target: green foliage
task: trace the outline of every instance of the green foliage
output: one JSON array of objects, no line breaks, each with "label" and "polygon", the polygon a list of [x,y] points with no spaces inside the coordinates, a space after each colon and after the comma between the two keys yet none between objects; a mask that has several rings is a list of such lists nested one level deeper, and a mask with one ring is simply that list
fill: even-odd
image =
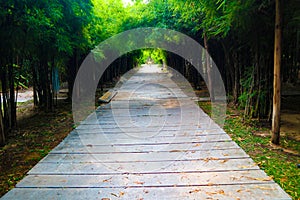
[{"label": "green foliage", "polygon": [[[3,91],[2,96],[3,104],[0,105],[2,115],[0,119],[3,125],[0,130],[7,134],[8,130],[14,129],[16,124],[16,98],[14,94],[16,87],[20,86],[26,88],[33,85],[37,94],[34,103],[48,110],[52,109],[53,101],[51,83],[51,78],[52,68],[59,67],[61,72],[67,72],[66,68],[75,51],[78,55],[86,54],[91,45],[86,30],[87,25],[91,20],[91,14],[92,5],[89,0],[41,0],[37,1],[33,0],[11,0],[9,1],[1,1],[0,8],[0,37],[1,41],[0,48],[0,73],[1,71],[0,82],[1,90]],[[3,144],[3,136],[0,143]]]},{"label": "green foliage", "polygon": [[128,12],[124,7],[122,3],[122,0],[92,0],[93,6],[93,13],[94,17],[90,23],[89,30],[91,34],[92,39],[95,46],[99,44],[102,41],[114,35],[123,31],[124,30],[123,25],[124,21],[126,20],[128,16]]},{"label": "green foliage", "polygon": [[147,63],[147,62],[149,59],[153,61],[153,62],[157,64],[161,64],[166,60],[166,56],[164,51],[161,49],[143,49],[145,50],[141,50],[141,57],[139,59],[139,64],[142,64]]}]

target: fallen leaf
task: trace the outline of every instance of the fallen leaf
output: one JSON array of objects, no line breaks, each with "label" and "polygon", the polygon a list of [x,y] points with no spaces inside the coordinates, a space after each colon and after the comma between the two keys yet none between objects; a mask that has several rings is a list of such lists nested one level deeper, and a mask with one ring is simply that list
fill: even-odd
[{"label": "fallen leaf", "polygon": [[123,195],[126,193],[122,191],[119,193],[119,197],[123,196]]},{"label": "fallen leaf", "polygon": [[238,167],[243,169],[250,168],[252,166],[248,166],[240,165]]},{"label": "fallen leaf", "polygon": [[263,181],[272,181],[272,178],[271,177],[267,177],[265,178],[256,178],[256,180]]},{"label": "fallen leaf", "polygon": [[207,195],[213,195],[217,194],[217,192],[206,192]]},{"label": "fallen leaf", "polygon": [[281,184],[282,183],[287,181],[289,180],[285,177],[284,177],[280,179]]},{"label": "fallen leaf", "polygon": [[218,194],[220,194],[224,195],[225,194],[224,190],[220,190],[219,189]]},{"label": "fallen leaf", "polygon": [[224,190],[217,190],[219,191],[210,192],[206,192],[206,194],[210,195],[214,195],[219,194],[224,195],[225,194]]},{"label": "fallen leaf", "polygon": [[199,143],[198,143],[194,145],[194,147],[198,147],[202,145]]},{"label": "fallen leaf", "polygon": [[196,193],[202,191],[199,189],[194,189],[196,190],[189,191],[189,193]]},{"label": "fallen leaf", "polygon": [[103,182],[108,182],[113,178],[111,177],[108,179],[103,180]]},{"label": "fallen leaf", "polygon": [[148,192],[149,194],[149,191],[144,189],[143,192],[147,194]]},{"label": "fallen leaf", "polygon": [[230,160],[228,159],[223,159],[225,160],[221,160],[220,163],[225,163]]},{"label": "fallen leaf", "polygon": [[143,185],[145,183],[143,182],[137,181],[133,182],[136,184]]},{"label": "fallen leaf", "polygon": [[230,176],[231,180],[238,180],[242,177],[239,178],[232,176],[231,177]]},{"label": "fallen leaf", "polygon": [[172,150],[169,152],[183,152],[185,150]]},{"label": "fallen leaf", "polygon": [[118,195],[113,193],[110,194],[116,197],[118,197]]},{"label": "fallen leaf", "polygon": [[251,180],[265,181],[270,181],[273,179],[271,177],[261,178],[253,177],[245,176],[241,176]]},{"label": "fallen leaf", "polygon": [[207,158],[205,158],[204,161],[207,162],[213,160],[219,160],[219,158],[209,157]]},{"label": "fallen leaf", "polygon": [[271,188],[259,186],[256,186],[254,187],[259,189],[266,190],[274,190],[274,188]]}]

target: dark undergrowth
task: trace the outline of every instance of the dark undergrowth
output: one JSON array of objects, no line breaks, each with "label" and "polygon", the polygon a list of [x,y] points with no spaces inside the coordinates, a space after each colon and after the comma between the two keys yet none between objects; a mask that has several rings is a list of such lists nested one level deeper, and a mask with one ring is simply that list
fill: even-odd
[{"label": "dark undergrowth", "polygon": [[[34,108],[32,100],[22,103],[18,103],[17,116],[18,114],[18,128],[10,133],[5,146],[0,148],[0,197],[2,196],[11,189],[25,176],[28,171],[44,157],[68,135],[75,126],[73,119],[71,103],[68,103],[61,99],[62,100],[58,100],[57,104],[53,112],[44,112]],[[110,83],[106,83],[104,90],[96,90],[95,99],[96,106],[100,105],[97,100],[100,97],[110,88],[114,87],[116,81]]]},{"label": "dark undergrowth", "polygon": [[72,118],[71,105],[61,100],[53,112],[39,112],[32,107],[32,103],[23,105],[21,110],[19,108],[19,114],[25,115],[19,122],[18,129],[11,132],[5,146],[0,148],[0,196],[1,196],[14,187],[17,182],[23,178],[28,171],[52,149],[64,139],[73,128],[73,122]]}]

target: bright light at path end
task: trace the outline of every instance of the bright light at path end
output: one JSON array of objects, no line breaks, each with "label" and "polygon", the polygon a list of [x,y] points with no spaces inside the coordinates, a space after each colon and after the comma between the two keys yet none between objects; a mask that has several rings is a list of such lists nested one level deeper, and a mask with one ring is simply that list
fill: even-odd
[{"label": "bright light at path end", "polygon": [[124,6],[130,5],[134,5],[133,4],[132,0],[122,0]]},{"label": "bright light at path end", "polygon": [[[134,0],[122,0],[124,6],[133,5],[134,4]],[[142,2],[145,4],[149,3],[150,0],[143,0]]]}]

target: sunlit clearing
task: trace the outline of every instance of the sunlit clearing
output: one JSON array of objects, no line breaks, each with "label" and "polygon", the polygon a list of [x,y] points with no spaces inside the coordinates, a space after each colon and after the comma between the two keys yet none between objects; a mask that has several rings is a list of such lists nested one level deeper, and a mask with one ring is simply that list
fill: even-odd
[{"label": "sunlit clearing", "polygon": [[136,2],[141,2],[145,4],[149,3],[150,0],[137,0],[139,1],[133,0],[122,0],[124,6],[132,5]]}]

